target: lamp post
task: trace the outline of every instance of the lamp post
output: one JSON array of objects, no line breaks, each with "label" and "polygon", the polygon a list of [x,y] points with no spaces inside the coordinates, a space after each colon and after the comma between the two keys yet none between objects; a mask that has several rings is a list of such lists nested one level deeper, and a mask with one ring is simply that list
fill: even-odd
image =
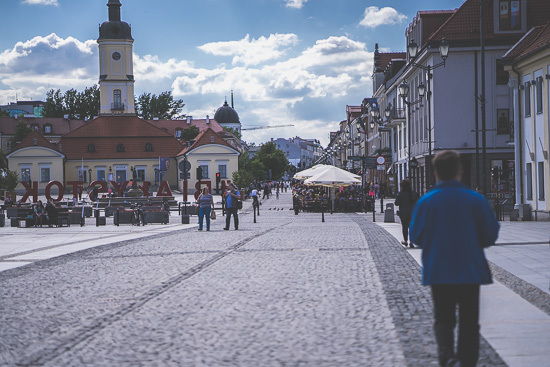
[{"label": "lamp post", "polygon": [[[442,39],[439,46],[440,55],[443,61],[434,65],[423,65],[413,61],[417,56],[418,46],[412,39],[408,46],[408,53],[411,60],[410,64],[422,70],[426,71],[427,81],[427,89],[423,83],[418,87],[419,95],[421,94],[421,87],[426,96],[428,112],[428,133],[429,137],[428,142],[428,162],[426,165],[426,172],[428,187],[431,188],[432,184],[432,175],[431,171],[432,159],[432,138],[431,115],[431,80],[433,76],[432,70],[442,66],[444,67],[449,54],[449,44],[444,37]],[[408,113],[410,118],[410,110]]]},{"label": "lamp post", "polygon": [[425,96],[422,93],[426,90],[422,88],[418,88],[419,96],[420,97],[418,100],[411,102],[407,100],[409,92],[409,85],[404,81],[398,88],[399,92],[399,96],[403,98],[403,102],[407,107],[407,116],[408,124],[407,128],[408,142],[408,154],[407,173],[407,177],[413,177],[411,169],[417,168],[418,164],[415,158],[411,158],[412,154],[411,153],[411,112],[410,110],[411,106],[416,104],[421,103],[423,97]]}]

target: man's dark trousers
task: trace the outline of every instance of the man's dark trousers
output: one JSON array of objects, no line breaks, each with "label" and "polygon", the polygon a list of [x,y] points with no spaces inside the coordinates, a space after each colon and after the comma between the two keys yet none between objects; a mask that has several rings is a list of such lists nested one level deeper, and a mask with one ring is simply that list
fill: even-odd
[{"label": "man's dark trousers", "polygon": [[235,230],[236,229],[238,229],[239,222],[238,217],[238,209],[236,208],[226,208],[226,226],[225,228],[229,229],[230,227],[230,219],[233,214]]},{"label": "man's dark trousers", "polygon": [[[440,366],[445,366],[449,359],[454,358],[459,359],[462,367],[471,367],[476,366],[479,355],[479,298],[480,286],[477,284],[446,284],[444,285],[432,285],[431,287],[435,318],[434,329],[438,346],[438,353]],[[459,322],[457,355],[454,354],[454,329],[456,325],[456,309],[457,305],[459,310]]]}]

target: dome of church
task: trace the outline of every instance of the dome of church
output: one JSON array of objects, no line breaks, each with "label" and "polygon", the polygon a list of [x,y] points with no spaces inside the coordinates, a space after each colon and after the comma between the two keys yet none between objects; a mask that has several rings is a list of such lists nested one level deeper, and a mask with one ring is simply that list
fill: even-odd
[{"label": "dome of church", "polygon": [[219,107],[214,116],[214,118],[218,123],[223,124],[233,123],[234,124],[240,124],[240,120],[238,114],[232,107],[228,105],[227,101],[225,101],[223,106]]},{"label": "dome of church", "polygon": [[106,21],[101,24],[99,31],[99,39],[126,39],[133,40],[131,33],[131,28],[128,23],[121,21]]}]

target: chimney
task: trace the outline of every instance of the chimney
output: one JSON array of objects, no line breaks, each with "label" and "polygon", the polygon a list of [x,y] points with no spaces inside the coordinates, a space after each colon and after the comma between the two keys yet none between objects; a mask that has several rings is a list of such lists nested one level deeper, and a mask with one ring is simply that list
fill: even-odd
[{"label": "chimney", "polygon": [[206,124],[209,124],[210,120],[209,115],[206,115]]},{"label": "chimney", "polygon": [[186,116],[187,124],[190,125],[192,117],[193,116],[188,116],[190,115]]}]

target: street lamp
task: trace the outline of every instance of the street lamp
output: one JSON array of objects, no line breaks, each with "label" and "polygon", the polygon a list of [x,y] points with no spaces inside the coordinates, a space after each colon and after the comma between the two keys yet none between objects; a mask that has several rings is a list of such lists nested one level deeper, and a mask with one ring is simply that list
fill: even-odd
[{"label": "street lamp", "polygon": [[411,116],[410,107],[412,103],[407,100],[409,92],[409,85],[404,81],[398,86],[399,96],[403,99],[403,103],[406,104],[407,108],[408,124],[407,128],[408,138],[408,154],[407,173],[407,177],[410,176],[411,151],[411,130],[410,132]]},{"label": "street lamp", "polygon": [[418,92],[421,99],[426,94],[428,113],[428,133],[429,137],[428,148],[428,162],[426,165],[426,174],[428,187],[432,187],[432,175],[431,171],[432,157],[432,138],[431,115],[431,86],[432,70],[442,66],[444,67],[449,54],[449,44],[444,37],[440,40],[439,50],[440,56],[443,61],[434,65],[424,65],[414,62],[414,60],[417,56],[418,50],[418,46],[414,40],[411,40],[407,48],[411,64],[420,69],[426,71],[427,79],[427,87],[422,83],[418,88]]}]

